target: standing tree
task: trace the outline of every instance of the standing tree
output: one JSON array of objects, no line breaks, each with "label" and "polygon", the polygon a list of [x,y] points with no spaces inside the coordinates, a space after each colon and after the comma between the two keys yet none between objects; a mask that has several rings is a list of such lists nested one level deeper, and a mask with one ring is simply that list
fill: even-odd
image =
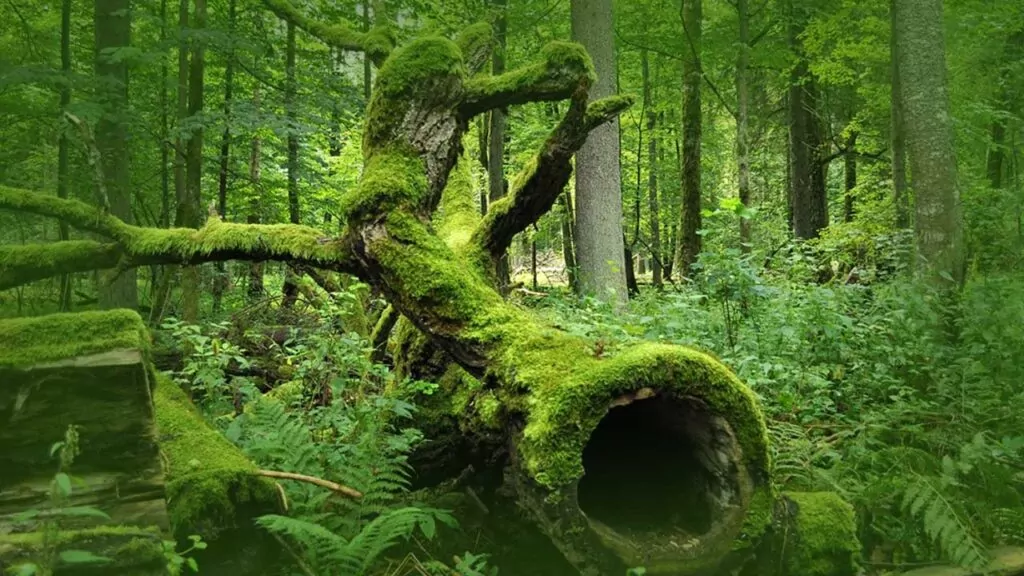
[{"label": "standing tree", "polygon": [[952,118],[950,114],[944,43],[942,0],[900,0],[893,3],[892,20],[896,51],[895,67],[899,85],[898,99],[905,131],[915,209],[915,232],[920,268],[925,275],[933,279],[944,278],[957,284],[963,282],[965,261],[963,241],[963,220],[958,189],[956,157],[954,148]]},{"label": "standing tree", "polygon": [[818,108],[820,96],[816,78],[809,68],[808,58],[799,39],[808,19],[807,8],[800,0],[789,0],[789,42],[795,58],[795,63],[792,69],[788,94],[790,165],[790,199],[792,210],[792,227],[794,236],[799,239],[814,239],[829,223],[823,155],[823,130]]},{"label": "standing tree", "polygon": [[[95,0],[95,70],[100,82],[99,99],[103,106],[103,113],[96,130],[96,146],[100,159],[102,181],[97,184],[101,205],[126,224],[131,224],[133,220],[131,208],[131,181],[129,169],[128,130],[126,119],[128,102],[128,66],[125,57],[116,53],[129,47],[131,26],[129,0]],[[138,300],[135,269],[125,269],[99,290],[100,305],[104,308],[137,308]]]},{"label": "standing tree", "polygon": [[[617,117],[606,125],[596,129],[581,147],[576,159],[576,196],[574,242],[580,287],[583,292],[621,302],[627,298],[622,221],[620,154]],[[616,67],[612,0],[571,0],[572,38],[583,45],[593,59],[597,80],[591,91],[593,98],[604,98],[616,93]]]},{"label": "standing tree", "polygon": [[682,169],[682,204],[677,262],[676,268],[682,278],[690,274],[691,266],[696,263],[701,250],[701,150],[702,128],[701,87],[703,77],[701,66],[702,24],[702,0],[684,0],[682,4],[682,17],[684,40],[682,113],[683,117]]}]

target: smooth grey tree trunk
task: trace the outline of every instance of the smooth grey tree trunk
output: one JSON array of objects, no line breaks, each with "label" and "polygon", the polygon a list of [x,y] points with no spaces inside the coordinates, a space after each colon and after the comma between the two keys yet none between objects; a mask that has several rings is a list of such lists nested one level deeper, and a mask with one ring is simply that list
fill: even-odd
[{"label": "smooth grey tree trunk", "polygon": [[[125,61],[110,58],[106,51],[129,46],[131,25],[129,8],[130,0],[95,0],[95,70],[100,83],[100,99],[104,106],[104,111],[96,130],[96,145],[101,157],[102,173],[110,212],[130,225],[133,221],[131,206],[131,187],[129,167],[128,129],[126,120],[128,101],[128,67]],[[99,288],[99,303],[101,308],[137,308],[138,299],[135,269],[122,271],[108,283],[103,283]]]},{"label": "smooth grey tree trunk", "polygon": [[649,135],[648,142],[648,193],[650,249],[652,257],[652,284],[657,288],[661,288],[663,283],[662,272],[662,251],[660,227],[660,210],[658,194],[658,140],[656,132],[657,127],[658,113],[653,107],[652,86],[648,52],[645,48],[641,53],[644,107],[647,114],[646,122]]},{"label": "smooth grey tree trunk", "polygon": [[[898,48],[896,40],[896,29],[892,30],[890,48],[892,65],[891,74],[891,132],[890,141],[892,157],[893,200],[895,208],[897,229],[907,229],[911,226],[907,179],[905,127],[899,99],[900,85],[900,77],[896,70],[896,65],[898,58]],[[897,0],[891,0],[890,7],[891,12],[895,11],[894,7]]]},{"label": "smooth grey tree trunk", "polygon": [[[591,132],[586,142],[576,156],[576,201],[574,238],[581,291],[608,301],[625,302],[627,298],[622,223],[622,207],[618,118]],[[571,0],[572,37],[586,48],[593,60],[598,77],[597,83],[590,91],[590,99],[597,99],[613,95],[616,91],[616,66],[614,41],[612,0]]]},{"label": "smooth grey tree trunk", "polygon": [[963,283],[964,273],[963,219],[958,187],[952,118],[950,114],[944,38],[942,0],[899,0],[894,3],[892,16],[897,48],[896,72],[899,78],[899,100],[904,117],[908,156],[915,208],[914,225],[920,271],[926,278],[951,280],[957,284]]}]

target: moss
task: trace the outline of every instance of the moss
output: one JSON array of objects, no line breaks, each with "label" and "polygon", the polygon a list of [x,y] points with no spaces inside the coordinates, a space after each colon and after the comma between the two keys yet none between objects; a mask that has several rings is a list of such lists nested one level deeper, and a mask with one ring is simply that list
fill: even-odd
[{"label": "moss", "polygon": [[0,208],[45,216],[57,217],[80,229],[96,232],[122,242],[131,237],[133,227],[114,217],[101,211],[97,207],[77,200],[63,199],[50,195],[4,186],[0,186]]},{"label": "moss", "polygon": [[456,43],[467,62],[474,67],[481,66],[486,62],[495,42],[495,38],[492,27],[488,22],[479,22],[461,30],[456,39]]},{"label": "moss", "polygon": [[858,573],[858,561],[861,549],[857,534],[856,517],[852,506],[833,492],[801,493],[785,492],[782,497],[790,503],[794,534],[785,534],[784,553],[785,573],[806,576],[852,576]]},{"label": "moss", "polygon": [[424,200],[428,188],[423,161],[416,154],[406,150],[388,149],[381,150],[367,159],[363,177],[358,186],[345,194],[341,201],[341,212],[346,221],[351,223],[358,222],[365,218],[392,211],[401,206],[416,206]]},{"label": "moss", "polygon": [[751,498],[741,531],[733,544],[733,550],[737,551],[746,549],[756,546],[772,526],[774,506],[777,498],[770,485],[758,488]]},{"label": "moss", "polygon": [[63,241],[54,243],[4,246],[0,246],[0,290],[5,289],[68,272],[88,271],[115,267],[119,261],[122,251],[117,244],[103,244],[92,241]]},{"label": "moss", "polygon": [[476,225],[480,220],[480,212],[475,201],[477,191],[467,158],[462,157],[450,175],[438,209],[433,218],[438,236],[454,251],[458,252],[464,249]]},{"label": "moss", "polygon": [[[165,561],[162,546],[163,536],[158,528],[142,528],[134,526],[107,525],[79,530],[62,530],[50,535],[50,540],[45,544],[59,550],[70,549],[87,550],[97,555],[109,558],[114,562],[104,565],[104,569],[127,568],[161,564]],[[41,532],[0,534],[0,559],[22,562],[36,560],[44,545],[44,536]]]},{"label": "moss", "polygon": [[15,319],[0,321],[0,367],[23,367],[118,349],[138,349],[148,354],[150,347],[150,339],[143,320],[136,312],[129,310],[112,310],[54,314],[45,316]]},{"label": "moss", "polygon": [[584,122],[586,126],[592,126],[601,124],[616,116],[625,109],[631,107],[635,102],[635,97],[632,95],[614,95],[594,101],[588,104]]},{"label": "moss", "polygon": [[486,102],[496,98],[512,98],[513,103],[547,99],[560,99],[568,97],[580,82],[589,87],[597,79],[591,59],[584,48],[579,44],[567,42],[551,42],[541,50],[541,59],[532,65],[524,66],[498,76],[475,78],[467,82],[465,87],[469,100]]},{"label": "moss", "polygon": [[215,430],[209,427],[192,405],[186,394],[167,378],[159,376],[154,397],[159,438],[166,465],[165,473],[168,510],[173,531],[178,538],[197,533],[210,539],[229,529],[248,523],[253,515],[275,511],[279,508],[279,494],[273,481],[253,474],[256,468],[239,450]]},{"label": "moss", "polygon": [[[645,387],[666,391],[678,396],[694,396],[706,402],[711,412],[730,421],[749,473],[760,484],[766,483],[769,471],[768,444],[765,421],[752,392],[721,364],[709,356],[687,348],[656,344],[643,344],[608,360],[592,361],[581,369],[579,359],[587,355],[582,342],[558,342],[564,338],[552,337],[552,350],[544,349],[518,352],[520,366],[533,368],[520,369],[516,378],[531,387],[530,412],[520,449],[528,469],[538,481],[551,488],[567,485],[583,476],[582,450],[599,421],[605,415],[614,399],[628,392]],[[567,380],[560,374],[563,370],[574,375]]]}]

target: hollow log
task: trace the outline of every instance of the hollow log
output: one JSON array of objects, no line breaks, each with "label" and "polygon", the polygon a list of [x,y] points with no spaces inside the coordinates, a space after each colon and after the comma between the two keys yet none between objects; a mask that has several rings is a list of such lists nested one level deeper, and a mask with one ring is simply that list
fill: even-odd
[{"label": "hollow log", "polygon": [[[627,567],[644,565],[650,574],[709,574],[763,549],[775,553],[772,535],[804,517],[799,513],[777,521],[779,505],[788,501],[773,492],[765,422],[754,394],[714,357],[686,347],[652,344],[620,349],[567,333],[503,298],[496,288],[497,263],[514,238],[551,209],[572,174],[572,158],[591,131],[618,116],[633,100],[620,95],[590,102],[587,92],[596,79],[590,59],[580,45],[555,41],[539,52],[536,62],[496,76],[478,75],[494,43],[487,24],[468,27],[456,40],[426,35],[392,50],[371,38],[318,27],[285,0],[265,0],[274,12],[343,49],[366,50],[380,66],[368,111],[363,143],[364,167],[358,186],[344,192],[336,212],[344,224],[336,239],[304,227],[225,224],[214,219],[200,230],[151,230],[130,226],[73,201],[0,187],[0,207],[56,217],[109,238],[114,243],[56,249],[43,271],[30,266],[27,250],[0,252],[0,288],[75,268],[83,253],[92,254],[98,267],[126,268],[150,263],[194,263],[229,259],[276,260],[353,274],[380,291],[403,320],[394,350],[400,372],[436,378],[442,390],[426,401],[421,419],[438,455],[466,446],[488,466],[504,468],[508,486],[524,510],[582,575],[621,574]],[[569,99],[568,111],[505,195],[480,218],[467,162],[460,162],[463,138],[473,116],[512,105]],[[850,565],[847,524],[814,523],[816,537],[835,542],[814,549],[843,551],[822,560],[815,575],[847,576]],[[763,567],[788,565],[783,556],[762,562]],[[438,476],[452,472],[438,465]]]}]

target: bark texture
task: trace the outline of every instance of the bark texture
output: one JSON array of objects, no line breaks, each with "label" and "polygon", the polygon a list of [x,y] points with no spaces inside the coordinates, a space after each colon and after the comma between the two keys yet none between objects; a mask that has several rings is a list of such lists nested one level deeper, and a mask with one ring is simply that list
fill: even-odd
[{"label": "bark texture", "polygon": [[823,159],[823,129],[818,109],[820,96],[816,80],[810,70],[799,36],[807,20],[801,6],[793,6],[791,1],[790,45],[798,60],[791,73],[788,97],[789,116],[790,180],[790,200],[792,208],[792,226],[794,236],[799,239],[815,239],[829,222]]},{"label": "bark texture", "polygon": [[[574,240],[576,251],[576,260],[581,290],[603,299],[624,302],[627,297],[622,229],[622,205],[618,123],[617,119],[593,132],[577,155],[576,162],[576,196]],[[612,0],[571,0],[572,35],[574,40],[581,43],[593,59],[598,80],[591,90],[591,96],[599,99],[616,93],[616,68]]]},{"label": "bark texture", "polygon": [[960,202],[952,120],[950,113],[943,29],[942,0],[901,0],[894,3],[892,17],[897,46],[896,72],[899,78],[899,99],[906,131],[908,155],[915,202],[915,220],[914,225],[920,268],[925,275],[937,279],[944,276],[959,285],[964,275],[963,217]]},{"label": "bark texture", "polygon": [[682,201],[679,247],[676,266],[681,277],[688,276],[701,251],[701,237],[699,233],[702,225],[701,208],[701,148],[702,126],[701,91],[702,78],[701,63],[702,23],[702,0],[684,0],[682,7],[683,32],[685,37],[685,54],[683,68],[683,85]]}]

